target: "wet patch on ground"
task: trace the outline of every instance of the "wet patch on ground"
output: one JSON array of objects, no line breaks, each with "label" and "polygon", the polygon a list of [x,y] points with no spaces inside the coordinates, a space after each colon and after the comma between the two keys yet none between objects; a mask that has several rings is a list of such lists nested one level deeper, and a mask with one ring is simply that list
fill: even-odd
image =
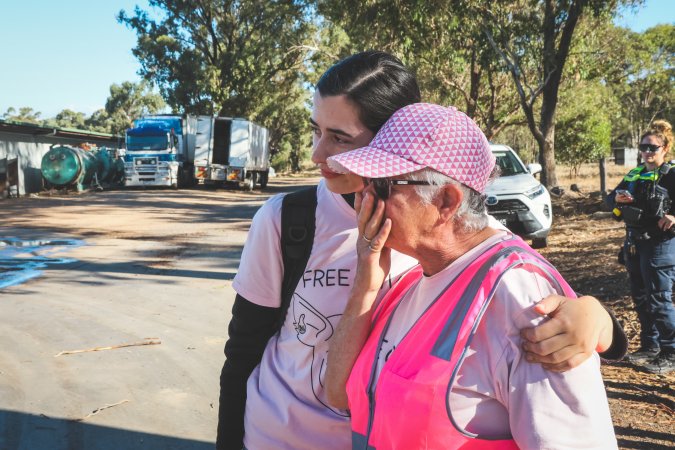
[{"label": "wet patch on ground", "polygon": [[73,239],[48,239],[26,240],[10,237],[0,237],[0,289],[10,286],[21,284],[31,279],[38,277],[43,274],[43,270],[51,265],[71,263],[77,261],[70,258],[61,258],[54,256],[69,249],[84,245],[84,241]]}]

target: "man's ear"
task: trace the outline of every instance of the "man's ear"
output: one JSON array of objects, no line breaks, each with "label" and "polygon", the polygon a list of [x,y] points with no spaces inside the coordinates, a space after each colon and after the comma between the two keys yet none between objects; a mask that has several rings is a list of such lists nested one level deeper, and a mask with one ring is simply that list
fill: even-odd
[{"label": "man's ear", "polygon": [[453,184],[447,184],[442,187],[437,197],[437,207],[438,205],[440,219],[445,222],[452,221],[463,199],[463,192],[459,187]]}]

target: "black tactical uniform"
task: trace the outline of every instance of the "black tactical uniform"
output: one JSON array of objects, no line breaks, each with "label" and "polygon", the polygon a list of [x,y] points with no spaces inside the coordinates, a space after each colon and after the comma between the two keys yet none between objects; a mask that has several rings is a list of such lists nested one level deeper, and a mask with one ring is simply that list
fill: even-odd
[{"label": "black tactical uniform", "polygon": [[[658,222],[661,217],[675,213],[671,199],[675,199],[675,168],[671,169],[667,163],[655,170],[649,172],[645,166],[640,166],[630,171],[608,198],[608,202],[614,209],[615,214],[626,222],[626,239],[623,249],[623,258],[630,277],[631,291],[641,327],[641,347],[639,351],[629,356],[630,360],[637,363],[647,362],[645,369],[658,373],[666,373],[672,370],[675,357],[675,309],[672,302],[672,292],[675,279],[675,247],[674,230],[664,231],[658,227]],[[621,189],[629,191],[635,200],[629,204],[615,203],[616,191]]]}]

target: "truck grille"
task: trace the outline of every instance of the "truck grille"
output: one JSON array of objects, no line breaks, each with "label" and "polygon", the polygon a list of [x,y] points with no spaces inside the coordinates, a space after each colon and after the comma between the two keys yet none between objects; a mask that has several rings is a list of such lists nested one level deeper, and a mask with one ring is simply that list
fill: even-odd
[{"label": "truck grille", "polygon": [[524,203],[517,199],[507,199],[503,200],[499,200],[495,205],[488,205],[488,213],[504,212],[511,211],[528,211],[528,207]]}]

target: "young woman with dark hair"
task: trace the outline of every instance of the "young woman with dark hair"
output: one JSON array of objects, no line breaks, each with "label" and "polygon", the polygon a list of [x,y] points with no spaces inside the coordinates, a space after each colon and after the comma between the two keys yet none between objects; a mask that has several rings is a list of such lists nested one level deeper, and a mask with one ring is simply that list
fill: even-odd
[{"label": "young woman with dark hair", "polygon": [[[421,96],[415,77],[396,57],[383,52],[369,51],[350,56],[329,68],[317,84],[310,121],[313,134],[313,162],[317,164],[323,177],[317,188],[316,228],[312,250],[303,275],[295,290],[281,330],[276,327],[280,313],[282,284],[284,270],[280,241],[282,195],[271,197],[258,211],[253,220],[233,285],[236,295],[225,351],[226,361],[222,371],[217,446],[218,450],[229,449],[339,449],[351,448],[349,412],[331,407],[326,400],[323,385],[328,345],[346,304],[356,269],[355,241],[359,238],[353,206],[354,193],[363,190],[363,180],[358,176],[334,173],[326,164],[327,158],[368,144],[388,118],[400,108],[420,101]],[[590,355],[599,341],[600,329],[613,328],[611,319],[593,298],[571,302],[561,297],[546,300],[548,307],[568,320],[550,320],[538,328],[525,331],[532,361],[542,363],[554,370],[561,370],[578,364]],[[396,253],[392,258],[392,268],[381,292],[385,291],[416,261]],[[609,341],[603,334],[601,349],[609,348]],[[574,330],[564,323],[574,323]]]}]

